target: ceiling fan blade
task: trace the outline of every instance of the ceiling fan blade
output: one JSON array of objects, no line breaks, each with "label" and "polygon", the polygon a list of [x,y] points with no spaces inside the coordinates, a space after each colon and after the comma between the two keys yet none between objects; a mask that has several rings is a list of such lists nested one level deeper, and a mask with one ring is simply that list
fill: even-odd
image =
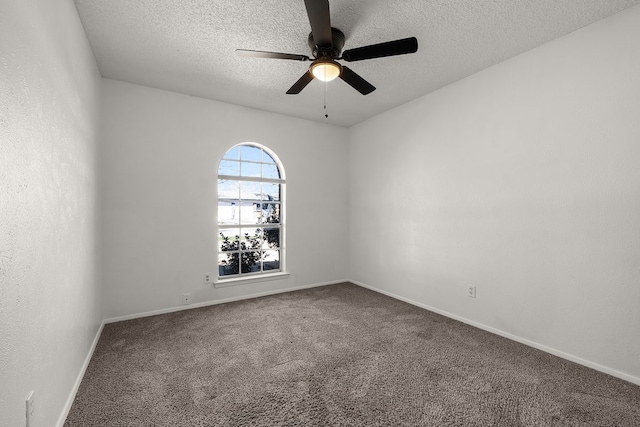
[{"label": "ceiling fan blade", "polygon": [[374,91],[376,88],[356,73],[344,65],[342,68],[342,72],[339,77],[348,84],[358,91],[363,95],[366,95]]},{"label": "ceiling fan blade", "polygon": [[308,56],[304,55],[281,53],[264,51],[249,50],[241,49],[236,49],[236,53],[240,56],[247,57],[263,58],[280,59],[296,60],[301,61],[307,61],[311,59]]},{"label": "ceiling fan blade", "polygon": [[403,39],[377,44],[352,49],[344,51],[341,58],[349,62],[383,57],[414,53],[418,50],[418,45],[417,40],[414,36],[409,38]]},{"label": "ceiling fan blade", "polygon": [[298,94],[312,81],[314,77],[310,71],[308,71],[285,93],[290,94]]},{"label": "ceiling fan blade", "polygon": [[328,0],[305,0],[305,4],[315,44],[320,47],[332,47],[332,37],[330,17],[329,4]]}]

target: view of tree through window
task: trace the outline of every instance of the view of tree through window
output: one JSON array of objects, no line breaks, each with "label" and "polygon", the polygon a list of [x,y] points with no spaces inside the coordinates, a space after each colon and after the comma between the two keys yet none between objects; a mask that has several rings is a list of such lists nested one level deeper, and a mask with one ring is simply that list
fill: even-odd
[{"label": "view of tree through window", "polygon": [[239,144],[230,149],[219,163],[218,172],[218,277],[236,277],[244,275],[256,275],[280,271],[282,255],[282,214],[283,210],[281,193],[285,182],[281,171],[281,167],[273,154],[259,144]]}]

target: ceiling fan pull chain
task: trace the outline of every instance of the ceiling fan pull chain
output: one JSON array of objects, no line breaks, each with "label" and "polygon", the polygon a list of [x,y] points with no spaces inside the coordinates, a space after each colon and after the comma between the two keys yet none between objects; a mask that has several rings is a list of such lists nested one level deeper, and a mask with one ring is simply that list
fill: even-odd
[{"label": "ceiling fan pull chain", "polygon": [[327,81],[324,81],[324,103],[325,119],[328,119],[327,104],[326,100],[327,94]]}]

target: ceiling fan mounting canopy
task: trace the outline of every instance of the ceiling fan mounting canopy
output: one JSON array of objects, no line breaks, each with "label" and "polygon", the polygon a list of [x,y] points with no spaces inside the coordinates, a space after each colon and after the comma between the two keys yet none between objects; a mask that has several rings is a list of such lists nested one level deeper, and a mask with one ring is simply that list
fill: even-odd
[{"label": "ceiling fan mounting canopy", "polygon": [[313,61],[306,73],[285,93],[290,94],[298,94],[315,78],[324,81],[329,81],[338,77],[364,95],[373,92],[376,88],[349,68],[338,63],[338,59],[350,62],[413,53],[417,52],[418,46],[417,39],[413,37],[351,49],[342,52],[346,39],[343,32],[331,26],[328,0],[304,0],[311,28],[311,32],[308,37],[308,44],[311,49],[313,59],[306,55],[239,49],[235,50],[239,55],[244,56],[261,58],[284,59],[302,61]]},{"label": "ceiling fan mounting canopy", "polygon": [[331,27],[331,45],[327,46],[320,46],[315,42],[312,31],[308,37],[308,44],[312,52],[313,57],[318,58],[331,57],[329,58],[335,59],[339,58],[346,40],[344,33],[337,28]]}]

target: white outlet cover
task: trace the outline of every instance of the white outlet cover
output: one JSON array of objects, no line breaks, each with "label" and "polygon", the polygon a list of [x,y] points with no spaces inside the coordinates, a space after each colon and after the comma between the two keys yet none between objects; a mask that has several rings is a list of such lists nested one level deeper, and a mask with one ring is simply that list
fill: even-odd
[{"label": "white outlet cover", "polygon": [[469,285],[468,288],[468,296],[472,298],[476,298],[476,286],[474,285]]}]

